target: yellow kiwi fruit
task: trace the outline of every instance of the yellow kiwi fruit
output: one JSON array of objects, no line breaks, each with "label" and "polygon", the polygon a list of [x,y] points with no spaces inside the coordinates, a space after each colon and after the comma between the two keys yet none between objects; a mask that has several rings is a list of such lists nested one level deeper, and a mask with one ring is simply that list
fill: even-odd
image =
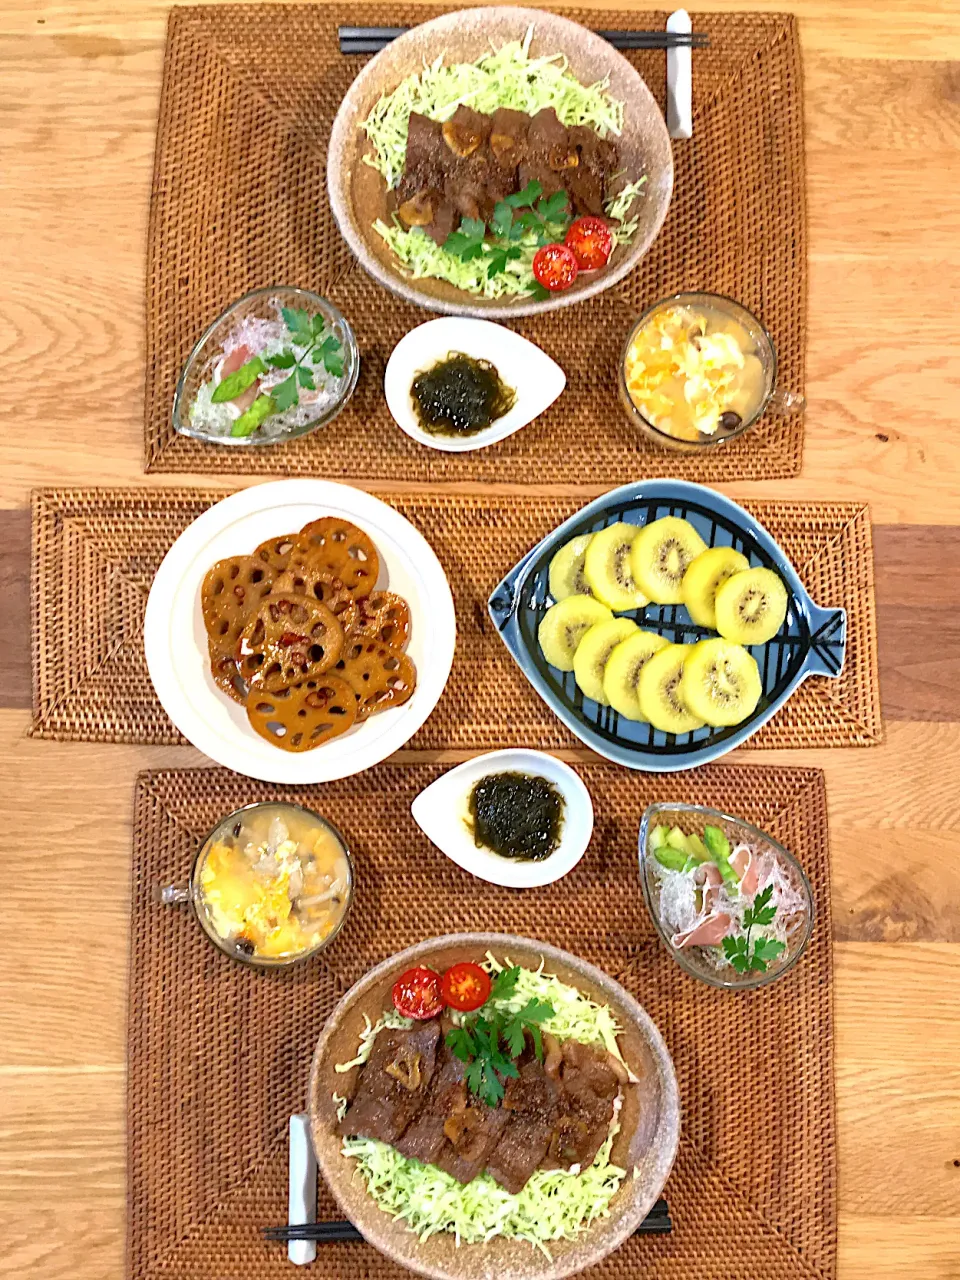
[{"label": "yellow kiwi fruit", "polygon": [[691,561],[683,577],[681,590],[683,601],[694,623],[716,630],[715,594],[720,584],[735,573],[748,570],[750,566],[747,558],[731,546],[711,548],[702,552]]},{"label": "yellow kiwi fruit", "polygon": [[611,653],[604,669],[603,688],[606,701],[624,718],[634,721],[642,721],[637,694],[637,684],[643,667],[655,653],[667,647],[670,643],[663,635],[643,630],[638,630],[619,643]]},{"label": "yellow kiwi fruit", "polygon": [[680,689],[685,663],[694,646],[671,644],[657,652],[647,661],[640,672],[637,684],[637,696],[641,717],[651,723],[655,728],[671,734],[683,734],[702,728],[704,724],[684,703],[680,694]]},{"label": "yellow kiwi fruit", "polygon": [[708,548],[691,523],[677,517],[664,517],[646,525],[633,542],[630,555],[630,566],[637,585],[651,600],[661,604],[683,603],[682,584],[687,568],[693,560]]},{"label": "yellow kiwi fruit", "polygon": [[543,655],[548,663],[564,671],[573,671],[575,653],[585,633],[598,622],[612,620],[611,610],[590,596],[572,595],[555,604],[548,609],[540,623],[538,631],[538,641]]},{"label": "yellow kiwi fruit", "polygon": [[604,691],[604,672],[611,654],[621,642],[638,630],[637,625],[628,618],[615,618],[610,621],[599,622],[589,629],[581,640],[574,657],[574,675],[577,684],[585,696],[605,706],[609,703]]},{"label": "yellow kiwi fruit", "polygon": [[593,534],[586,534],[574,538],[562,546],[555,554],[551,560],[548,573],[549,589],[552,598],[557,602],[573,595],[591,595],[591,590],[584,576],[583,569],[585,553],[592,539]]},{"label": "yellow kiwi fruit", "polygon": [[684,663],[679,692],[682,702],[691,712],[713,728],[740,724],[754,712],[762,692],[762,682],[756,661],[742,646],[720,637],[702,641],[693,646]]},{"label": "yellow kiwi fruit", "polygon": [[594,534],[585,552],[584,565],[584,576],[596,598],[615,612],[624,612],[645,606],[649,599],[638,587],[631,570],[631,547],[639,532],[638,526],[623,522],[618,522]]},{"label": "yellow kiwi fruit", "polygon": [[727,639],[743,645],[762,644],[772,639],[779,631],[785,619],[788,603],[787,589],[777,574],[767,568],[754,568],[733,575],[720,584],[715,597],[716,629]]}]

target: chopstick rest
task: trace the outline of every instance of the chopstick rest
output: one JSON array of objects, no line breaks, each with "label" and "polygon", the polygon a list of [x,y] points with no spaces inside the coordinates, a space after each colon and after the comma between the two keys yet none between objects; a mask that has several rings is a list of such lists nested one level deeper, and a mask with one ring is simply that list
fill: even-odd
[{"label": "chopstick rest", "polygon": [[[309,1130],[309,1117],[304,1113],[291,1115],[289,1125],[289,1163],[288,1222],[292,1228],[316,1223],[317,1187],[317,1166]],[[288,1259],[296,1265],[307,1265],[316,1259],[317,1250],[315,1240],[290,1238],[288,1244]]]},{"label": "chopstick rest", "polygon": [[[689,47],[672,47],[667,50],[667,124],[670,137],[677,139],[689,139],[692,135],[692,55]],[[687,11],[682,9],[674,12],[668,17],[666,25],[667,31],[673,33],[691,33],[691,20]]]}]

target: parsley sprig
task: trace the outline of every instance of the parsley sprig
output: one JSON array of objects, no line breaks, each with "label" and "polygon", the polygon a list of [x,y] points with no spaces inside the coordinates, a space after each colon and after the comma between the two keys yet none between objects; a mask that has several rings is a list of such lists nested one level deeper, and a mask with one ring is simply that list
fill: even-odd
[{"label": "parsley sprig", "polygon": [[521,191],[508,196],[496,204],[489,224],[481,219],[463,218],[459,228],[448,236],[443,247],[466,262],[485,257],[488,280],[506,271],[509,262],[518,260],[522,255],[521,242],[532,236],[537,247],[562,239],[570,222],[569,201],[566,192],[560,191],[548,197],[542,196],[542,183],[533,180]]},{"label": "parsley sprig", "polygon": [[[311,317],[306,310],[282,308],[281,315],[294,344],[271,356],[256,356],[221,381],[211,397],[213,403],[230,401],[249,388],[269,368],[291,371],[290,375],[266,393],[260,395],[232,426],[231,435],[236,438],[250,436],[271,414],[283,412],[298,405],[300,387],[316,391],[314,370],[321,365],[332,377],[342,377],[344,369],[342,345],[331,333],[324,337],[325,319],[319,313]],[[298,357],[293,346],[303,348],[303,354]]]},{"label": "parsley sprig", "polygon": [[785,944],[778,940],[762,936],[755,939],[751,950],[751,937],[753,926],[769,926],[776,917],[776,907],[771,905],[772,885],[768,885],[754,900],[753,904],[744,911],[742,923],[746,929],[746,934],[738,937],[725,937],[722,944],[725,956],[736,971],[741,974],[749,971],[766,972],[769,963],[777,958],[785,949]]},{"label": "parsley sprig", "polygon": [[454,1055],[466,1064],[465,1078],[468,1088],[490,1107],[495,1107],[504,1095],[504,1087],[500,1077],[515,1078],[519,1073],[514,1060],[522,1054],[525,1042],[525,1030],[530,1032],[538,1060],[542,1061],[543,1051],[540,1024],[554,1014],[554,1008],[549,1002],[533,998],[517,1011],[504,1013],[493,1006],[499,1001],[509,1001],[514,995],[520,972],[520,965],[499,972],[493,982],[488,1000],[480,1010],[464,1018],[463,1023],[446,1034],[446,1044]]}]

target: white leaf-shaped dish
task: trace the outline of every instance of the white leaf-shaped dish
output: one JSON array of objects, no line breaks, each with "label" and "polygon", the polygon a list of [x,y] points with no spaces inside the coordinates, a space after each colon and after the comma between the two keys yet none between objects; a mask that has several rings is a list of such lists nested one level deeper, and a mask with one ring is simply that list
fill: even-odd
[{"label": "white leaf-shaped dish", "polygon": [[[413,801],[411,813],[420,828],[441,851],[459,866],[480,879],[509,888],[532,888],[552,883],[568,873],[581,859],[589,843],[593,828],[593,807],[589,792],[580,777],[571,767],[547,754],[535,750],[511,749],[482,755],[451,769],[423,790]],[[501,856],[477,845],[466,823],[469,796],[475,783],[491,773],[515,772],[547,778],[563,796],[564,805],[559,848],[542,861],[524,861]]]},{"label": "white leaf-shaped dish", "polygon": [[[504,326],[483,320],[451,317],[436,319],[422,324],[405,335],[393,350],[385,370],[384,391],[390,412],[403,431],[420,443],[442,451],[461,452],[479,449],[500,441],[527,425],[547,409],[565,389],[566,377],[561,367],[534,344]],[[454,352],[461,353],[493,364],[503,382],[517,392],[513,407],[484,430],[465,437],[429,434],[418,423],[410,389],[416,376]]]}]

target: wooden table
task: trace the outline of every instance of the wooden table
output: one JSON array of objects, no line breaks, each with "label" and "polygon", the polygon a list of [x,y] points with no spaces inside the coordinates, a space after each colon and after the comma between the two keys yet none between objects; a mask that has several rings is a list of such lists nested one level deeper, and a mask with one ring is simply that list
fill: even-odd
[{"label": "wooden table", "polygon": [[[762,761],[820,766],[827,772],[833,859],[837,988],[841,1280],[960,1278],[960,854],[957,847],[960,752],[960,458],[955,419],[960,395],[960,7],[955,0],[794,0],[801,17],[806,70],[811,260],[808,429],[804,473],[797,481],[731,485],[732,495],[870,500],[875,525],[881,682],[888,741],[877,749],[767,753]],[[0,825],[8,834],[0,855],[0,907],[4,936],[0,1005],[0,1277],[112,1280],[122,1275],[124,1211],[124,1081],[125,957],[133,777],[140,767],[200,763],[194,750],[64,745],[26,740],[30,698],[28,634],[28,491],[37,484],[171,483],[168,476],[141,476],[144,245],[166,5],[152,0],[91,0],[85,5],[2,0],[0,28],[0,334],[5,386],[0,465]]]}]

